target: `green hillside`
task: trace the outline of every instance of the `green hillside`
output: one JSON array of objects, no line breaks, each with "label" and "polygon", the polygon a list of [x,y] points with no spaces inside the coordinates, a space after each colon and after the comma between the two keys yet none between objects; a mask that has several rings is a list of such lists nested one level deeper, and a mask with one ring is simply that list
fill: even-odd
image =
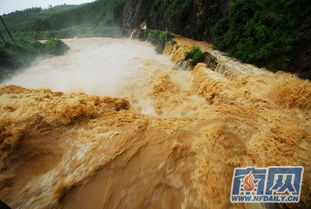
[{"label": "green hillside", "polygon": [[[36,30],[40,24],[40,22],[44,22],[44,20],[52,15],[67,11],[76,8],[81,7],[78,5],[62,5],[58,6],[52,7],[48,9],[41,9],[40,7],[36,7],[27,9],[21,11],[17,11],[7,14],[3,15],[2,17],[7,24],[9,28],[12,32],[20,32],[32,30]],[[3,31],[3,27],[1,24],[1,31]]]},{"label": "green hillside", "polygon": [[[121,17],[121,11],[123,0],[118,0],[116,1],[97,1],[76,6],[74,5],[62,5],[53,7],[48,9],[32,8],[3,15],[3,18],[15,38],[20,39],[33,40],[55,38],[68,38],[78,36],[84,37],[87,36],[97,36],[118,37],[122,36],[120,25]],[[5,31],[4,25],[0,25],[0,31],[7,39],[9,38]]]}]

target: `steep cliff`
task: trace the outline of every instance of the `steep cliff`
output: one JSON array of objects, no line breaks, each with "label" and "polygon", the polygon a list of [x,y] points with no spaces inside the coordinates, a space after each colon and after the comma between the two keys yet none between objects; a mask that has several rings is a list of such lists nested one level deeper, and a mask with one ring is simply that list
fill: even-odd
[{"label": "steep cliff", "polygon": [[123,17],[122,24],[123,28],[131,30],[131,29],[139,27],[140,24],[145,21],[147,17],[153,2],[155,1],[151,0],[131,0],[129,1],[125,1],[123,13]]},{"label": "steep cliff", "polygon": [[216,24],[218,20],[224,16],[227,7],[230,0],[173,0],[130,0],[125,3],[123,14],[123,20],[122,24],[125,29],[136,28],[144,21],[146,21],[148,28],[153,29],[168,31],[186,36],[190,38],[201,40],[210,41],[212,40],[211,33],[211,28]]},{"label": "steep cliff", "polygon": [[230,0],[186,0],[172,1],[167,0],[163,1],[157,1],[151,9],[150,14],[147,19],[147,22],[150,28],[154,29],[167,30],[192,38],[200,40],[211,41],[212,39],[211,33],[211,29],[217,22],[220,18],[224,16],[227,7]]}]

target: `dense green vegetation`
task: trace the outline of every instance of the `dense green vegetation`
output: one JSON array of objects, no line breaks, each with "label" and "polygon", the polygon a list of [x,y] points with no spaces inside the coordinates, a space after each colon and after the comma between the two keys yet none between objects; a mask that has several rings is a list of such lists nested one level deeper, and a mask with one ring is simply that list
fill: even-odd
[{"label": "dense green vegetation", "polygon": [[218,49],[228,52],[229,56],[234,56],[242,61],[255,64],[261,66],[265,66],[271,69],[286,69],[292,64],[295,57],[295,50],[300,49],[302,45],[310,43],[311,31],[310,32],[311,14],[310,2],[303,0],[299,1],[295,0],[279,0],[275,1],[265,0],[232,0],[228,9],[228,14],[217,23],[214,28],[214,42]]},{"label": "dense green vegetation", "polygon": [[[71,5],[61,5],[59,6],[52,7],[48,9],[42,9],[38,7],[31,8],[20,11],[16,11],[2,16],[4,20],[7,24],[12,32],[16,32],[34,30],[41,29],[40,27],[46,28],[49,27],[43,24],[48,23],[44,20],[52,15],[68,11],[72,9],[80,7],[81,6]],[[2,32],[3,30],[2,25],[0,28]]]},{"label": "dense green vegetation", "polygon": [[242,61],[265,67],[272,70],[283,70],[296,73],[305,78],[311,78],[311,3],[307,0],[277,0],[273,1],[267,0],[209,0],[205,1],[195,0],[156,0],[152,5],[147,20],[148,26],[154,29],[169,31],[183,35],[192,38],[212,42],[217,48]]},{"label": "dense green vegetation", "polygon": [[204,60],[204,52],[202,52],[201,48],[199,46],[193,45],[195,46],[192,46],[191,50],[188,50],[185,52],[185,56],[184,60],[189,62],[188,63],[192,66],[194,66],[199,62],[203,62]]},{"label": "dense green vegetation", "polygon": [[156,50],[158,53],[162,53],[166,44],[173,38],[173,35],[171,33],[167,32],[160,31],[156,30],[151,30],[147,29],[145,30],[140,30],[138,36],[139,39],[143,41],[147,41],[155,45],[156,46]]},{"label": "dense green vegetation", "polygon": [[[122,16],[123,0],[113,0],[107,1],[99,0],[71,10],[51,15],[51,16],[44,20],[47,24],[49,28],[45,29],[52,30],[58,30],[64,28],[85,24],[94,25],[98,26],[101,25],[109,26],[114,25],[120,25]],[[44,22],[42,25],[43,26],[47,25]]]},{"label": "dense green vegetation", "polygon": [[7,43],[0,42],[0,81],[8,74],[12,72],[20,67],[28,66],[36,57],[40,56],[57,55],[61,55],[66,52],[70,48],[61,41],[55,39],[51,39],[43,43],[32,41],[19,40],[14,43],[5,42]]}]

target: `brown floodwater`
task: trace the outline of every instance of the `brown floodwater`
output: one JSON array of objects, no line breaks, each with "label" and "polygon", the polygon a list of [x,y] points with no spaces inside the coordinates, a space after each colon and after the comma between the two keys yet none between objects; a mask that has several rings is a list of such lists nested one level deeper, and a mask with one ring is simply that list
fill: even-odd
[{"label": "brown floodwater", "polygon": [[178,37],[179,48],[167,45],[164,56],[156,54],[153,47],[147,43],[126,39],[90,38],[64,40],[71,48],[65,55],[37,60],[31,67],[19,71],[3,82],[0,87],[0,198],[13,208],[28,209],[58,208],[71,209],[141,209],[179,209],[266,208],[263,204],[231,204],[229,198],[234,167],[299,166],[305,167],[300,204],[279,205],[284,208],[311,208],[311,142],[310,126],[311,106],[311,83],[282,72],[274,73],[235,61],[214,50],[207,44],[200,44],[218,59],[218,64],[214,71],[199,63],[192,71],[172,70],[174,62],[182,58],[184,47],[192,47],[193,41]]}]

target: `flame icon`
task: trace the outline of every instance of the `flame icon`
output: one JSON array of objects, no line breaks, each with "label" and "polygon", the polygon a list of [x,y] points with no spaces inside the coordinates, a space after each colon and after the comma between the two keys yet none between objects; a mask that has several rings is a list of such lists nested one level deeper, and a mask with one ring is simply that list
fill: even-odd
[{"label": "flame icon", "polygon": [[254,175],[251,173],[250,173],[244,177],[244,190],[249,192],[254,190],[255,188],[254,179]]}]

